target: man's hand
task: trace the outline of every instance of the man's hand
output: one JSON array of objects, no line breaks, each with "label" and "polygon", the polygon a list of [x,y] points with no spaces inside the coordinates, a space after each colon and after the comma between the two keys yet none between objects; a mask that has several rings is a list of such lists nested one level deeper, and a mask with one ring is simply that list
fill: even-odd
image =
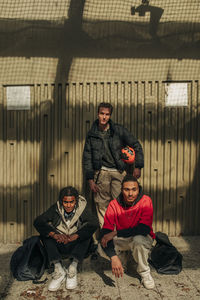
[{"label": "man's hand", "polygon": [[119,277],[118,278],[123,276],[124,270],[121,262],[118,256],[116,255],[114,256],[111,257],[111,262],[112,272],[114,276],[115,274],[115,277]]},{"label": "man's hand", "polygon": [[137,178],[137,179],[141,177],[141,169],[139,168],[134,168],[133,175],[133,176]]},{"label": "man's hand", "polygon": [[117,231],[113,231],[107,234],[105,234],[101,240],[101,244],[104,248],[107,247],[107,243],[111,240],[117,235]]},{"label": "man's hand", "polygon": [[92,192],[96,193],[99,192],[99,186],[98,188],[97,183],[96,185],[93,179],[90,179],[89,181],[89,185]]},{"label": "man's hand", "polygon": [[71,242],[76,240],[80,237],[79,236],[78,234],[73,234],[69,236],[69,242]]},{"label": "man's hand", "polygon": [[56,242],[60,243],[67,244],[70,240],[69,236],[65,234],[55,234],[52,236],[56,241]]}]

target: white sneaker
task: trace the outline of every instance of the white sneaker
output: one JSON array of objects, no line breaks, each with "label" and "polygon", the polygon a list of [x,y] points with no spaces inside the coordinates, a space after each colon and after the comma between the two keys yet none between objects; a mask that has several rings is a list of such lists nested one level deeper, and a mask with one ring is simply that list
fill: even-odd
[{"label": "white sneaker", "polygon": [[151,275],[150,272],[149,274],[142,276],[142,281],[141,281],[146,289],[153,289],[155,286],[154,280]]},{"label": "white sneaker", "polygon": [[77,275],[76,273],[73,277],[69,277],[67,274],[66,284],[66,288],[69,289],[75,289],[77,286]]},{"label": "white sneaker", "polygon": [[58,264],[55,264],[55,269],[53,273],[52,274],[52,278],[53,278],[48,287],[48,290],[51,291],[55,291],[59,289],[62,283],[65,278],[66,273],[65,272],[60,263],[56,263]]}]

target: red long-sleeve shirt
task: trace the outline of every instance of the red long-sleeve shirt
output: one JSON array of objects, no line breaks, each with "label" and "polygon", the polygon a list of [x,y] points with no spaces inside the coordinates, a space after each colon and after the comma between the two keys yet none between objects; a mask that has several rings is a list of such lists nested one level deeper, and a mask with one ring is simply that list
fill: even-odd
[{"label": "red long-sleeve shirt", "polygon": [[110,202],[105,214],[104,221],[103,229],[108,229],[112,231],[116,228],[117,232],[124,229],[133,228],[139,225],[140,224],[144,224],[150,227],[150,235],[154,240],[155,236],[155,235],[152,228],[153,216],[153,208],[152,201],[150,197],[146,195],[143,195],[139,201],[134,205],[129,207],[127,207],[123,205],[116,199],[115,199]]}]

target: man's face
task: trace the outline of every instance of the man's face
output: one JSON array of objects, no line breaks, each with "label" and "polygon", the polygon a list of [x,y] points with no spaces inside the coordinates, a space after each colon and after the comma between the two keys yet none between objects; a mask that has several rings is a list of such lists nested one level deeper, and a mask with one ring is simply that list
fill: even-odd
[{"label": "man's face", "polygon": [[126,204],[131,206],[136,199],[137,199],[139,192],[139,186],[137,182],[131,181],[127,181],[129,182],[124,182],[122,188],[122,190],[123,198]]},{"label": "man's face", "polygon": [[62,204],[66,212],[68,213],[72,212],[76,204],[76,201],[75,196],[64,196],[62,200]]},{"label": "man's face", "polygon": [[108,108],[100,107],[98,114],[99,125],[101,125],[105,126],[108,122],[111,116],[110,113],[110,109]]}]

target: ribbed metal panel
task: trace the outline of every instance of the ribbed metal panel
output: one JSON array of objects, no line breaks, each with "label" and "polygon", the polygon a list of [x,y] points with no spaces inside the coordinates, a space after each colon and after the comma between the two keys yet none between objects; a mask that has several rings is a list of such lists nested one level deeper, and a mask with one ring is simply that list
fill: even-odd
[{"label": "ribbed metal panel", "polygon": [[0,193],[1,200],[0,205],[0,239],[5,242],[18,242],[34,233],[32,224],[35,217],[56,201],[60,188],[67,185],[74,185],[82,192],[86,191],[86,186],[82,174],[82,153],[86,134],[97,115],[97,105],[102,101],[110,101],[114,107],[112,118],[115,122],[121,123],[139,138],[143,146],[145,155],[145,167],[142,173],[141,183],[145,192],[150,194],[153,200],[154,208],[154,231],[162,230],[171,236],[182,234],[200,234],[199,207],[199,154],[200,126],[199,115],[200,111],[199,88],[199,81],[188,82],[189,92],[189,103],[188,107],[173,108],[165,107],[164,98],[164,82],[156,81],[130,82],[101,82],[46,84],[37,84],[30,86],[31,92],[31,109],[27,111],[8,111],[6,104],[6,86],[1,86],[0,91],[0,180],[1,184]]}]

